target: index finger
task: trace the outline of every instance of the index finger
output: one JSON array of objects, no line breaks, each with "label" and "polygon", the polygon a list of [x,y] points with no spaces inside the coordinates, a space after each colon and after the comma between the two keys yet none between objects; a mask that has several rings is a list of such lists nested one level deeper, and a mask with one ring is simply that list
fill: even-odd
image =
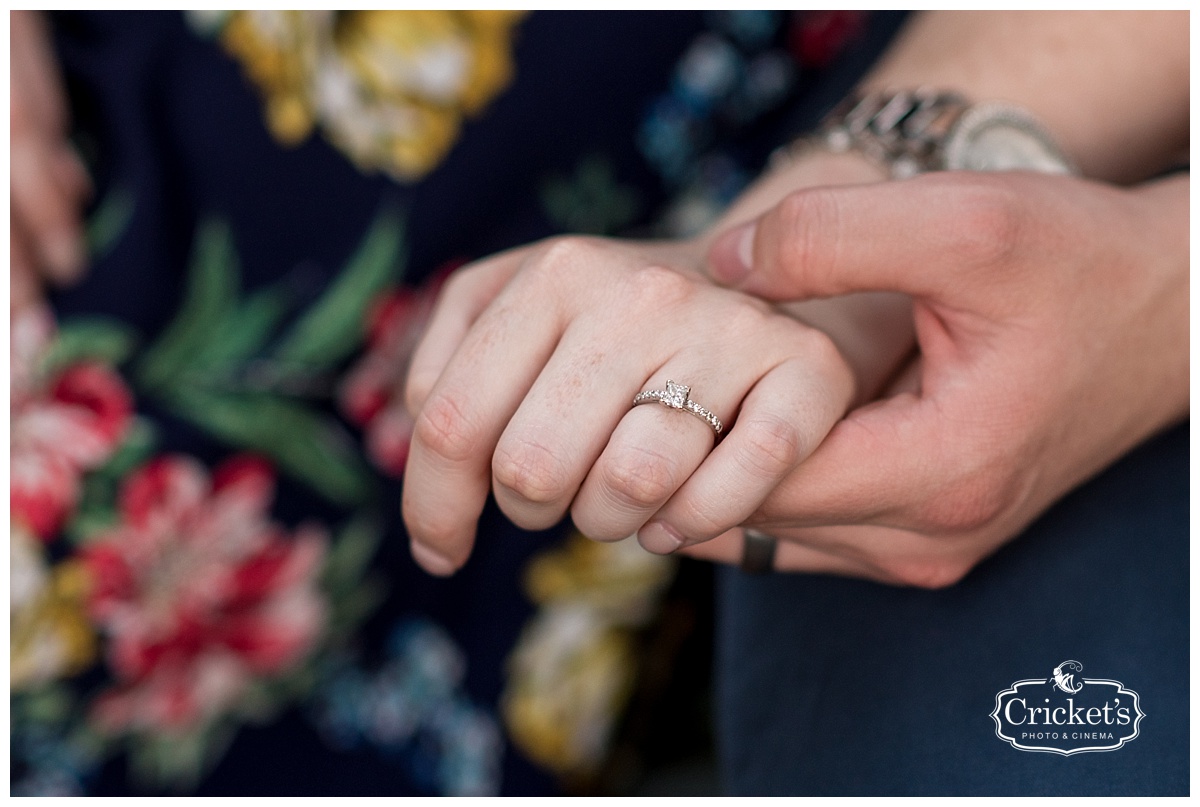
[{"label": "index finger", "polygon": [[[449,576],[465,563],[473,548],[476,526],[490,490],[492,456],[499,438],[559,341],[563,325],[559,313],[535,284],[518,281],[511,283],[476,321],[447,364],[416,417],[403,486],[402,508],[414,558],[430,573]],[[523,314],[515,324],[515,311]]]},{"label": "index finger", "polygon": [[508,251],[459,270],[447,280],[436,303],[428,324],[412,356],[405,382],[404,399],[409,415],[416,418],[428,396],[473,324],[514,275],[521,263],[521,255],[516,251]]}]

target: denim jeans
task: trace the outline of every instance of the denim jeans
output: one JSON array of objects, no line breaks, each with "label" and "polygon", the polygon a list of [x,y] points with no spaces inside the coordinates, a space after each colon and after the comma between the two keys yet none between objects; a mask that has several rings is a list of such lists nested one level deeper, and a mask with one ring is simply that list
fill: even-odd
[{"label": "denim jeans", "polygon": [[[717,658],[718,742],[724,788],[732,794],[1028,795],[1187,795],[1189,786],[1189,427],[1185,424],[1147,443],[1062,500],[1029,529],[953,587],[935,591],[906,589],[826,576],[776,574],[755,578],[729,568],[719,576]],[[1020,750],[998,737],[991,715],[998,693],[1019,679],[1046,678],[1055,666],[1070,658],[1083,664],[1082,677],[1114,679],[1137,692],[1145,715],[1138,736],[1116,751],[1063,755]]]}]

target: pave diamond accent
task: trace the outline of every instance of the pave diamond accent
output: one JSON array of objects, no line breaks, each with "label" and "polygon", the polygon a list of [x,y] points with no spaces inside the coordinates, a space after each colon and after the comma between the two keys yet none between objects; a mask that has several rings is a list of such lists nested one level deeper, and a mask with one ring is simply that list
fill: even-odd
[{"label": "pave diamond accent", "polygon": [[719,436],[723,430],[723,425],[719,419],[710,411],[700,406],[693,401],[688,400],[685,405],[684,409],[705,421]]},{"label": "pave diamond accent", "polygon": [[634,406],[646,403],[657,402],[669,407],[685,411],[705,421],[719,437],[724,429],[722,422],[713,412],[699,405],[688,397],[690,393],[690,387],[671,381],[667,381],[665,390],[646,390],[638,393],[633,400]]},{"label": "pave diamond accent", "polygon": [[678,409],[683,409],[688,401],[688,397],[690,392],[690,387],[668,380],[666,383],[666,390],[664,395],[660,399],[662,403],[670,407]]}]

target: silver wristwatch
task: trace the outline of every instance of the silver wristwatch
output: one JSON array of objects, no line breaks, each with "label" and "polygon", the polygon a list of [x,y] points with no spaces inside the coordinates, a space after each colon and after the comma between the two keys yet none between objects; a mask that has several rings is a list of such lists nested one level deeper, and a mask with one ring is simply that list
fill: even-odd
[{"label": "silver wristwatch", "polygon": [[855,149],[884,164],[894,179],[934,170],[964,170],[985,171],[1030,170],[1047,173],[1074,174],[1078,172],[1047,131],[1028,113],[1018,107],[997,103],[970,104],[959,94],[926,90],[902,90],[851,96],[829,115],[818,134],[826,147],[839,152]]}]

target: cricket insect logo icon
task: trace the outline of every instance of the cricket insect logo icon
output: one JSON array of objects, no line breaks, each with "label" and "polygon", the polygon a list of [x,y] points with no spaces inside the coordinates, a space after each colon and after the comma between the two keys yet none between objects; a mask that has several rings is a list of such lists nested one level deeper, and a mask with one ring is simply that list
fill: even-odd
[{"label": "cricket insect logo icon", "polygon": [[1066,660],[1054,667],[1050,677],[1015,681],[1010,688],[997,693],[995,709],[990,715],[995,722],[997,736],[1019,750],[1071,755],[1086,752],[1114,751],[1137,737],[1145,714],[1141,708],[1139,694],[1115,680],[1078,677],[1084,666],[1077,660]]}]

